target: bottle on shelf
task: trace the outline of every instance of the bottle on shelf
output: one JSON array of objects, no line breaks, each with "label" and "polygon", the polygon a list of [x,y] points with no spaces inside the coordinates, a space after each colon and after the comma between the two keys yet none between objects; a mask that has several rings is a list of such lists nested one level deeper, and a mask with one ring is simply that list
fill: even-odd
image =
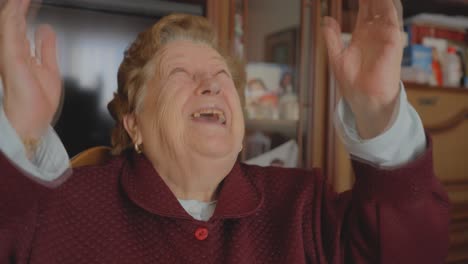
[{"label": "bottle on shelf", "polygon": [[298,120],[299,118],[299,106],[298,99],[297,95],[293,92],[292,85],[288,85],[287,84],[285,93],[280,97],[279,102],[279,107],[280,119],[289,120]]},{"label": "bottle on shelf", "polygon": [[461,62],[460,58],[457,53],[457,51],[455,47],[448,47],[444,65],[444,86],[451,87],[460,87],[463,74]]}]

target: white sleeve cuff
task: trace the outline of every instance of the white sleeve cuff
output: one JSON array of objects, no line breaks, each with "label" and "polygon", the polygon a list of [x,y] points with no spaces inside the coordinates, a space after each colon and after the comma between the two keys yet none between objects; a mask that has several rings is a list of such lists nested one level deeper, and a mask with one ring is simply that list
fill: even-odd
[{"label": "white sleeve cuff", "polygon": [[356,127],[354,116],[348,105],[342,98],[339,103],[335,115],[335,126],[341,139],[352,157],[364,160],[380,167],[395,167],[400,166],[413,160],[419,156],[426,149],[426,140],[423,126],[419,116],[413,107],[409,103],[402,83],[399,97],[392,120],[386,130],[380,135],[374,138],[368,140],[364,140],[359,137]]},{"label": "white sleeve cuff", "polygon": [[2,134],[2,138],[0,141],[0,151],[14,164],[25,172],[32,176],[44,181],[53,181],[62,176],[69,167],[69,157],[62,143],[50,125],[45,135],[41,138],[40,143],[32,160],[28,160],[23,144],[14,129],[9,122],[0,103],[0,133]]}]

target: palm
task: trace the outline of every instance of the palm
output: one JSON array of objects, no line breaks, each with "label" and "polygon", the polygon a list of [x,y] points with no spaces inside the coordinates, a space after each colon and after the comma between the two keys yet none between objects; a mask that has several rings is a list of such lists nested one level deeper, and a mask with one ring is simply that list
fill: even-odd
[{"label": "palm", "polygon": [[397,26],[382,25],[379,23],[368,24],[360,25],[353,34],[353,38],[348,49],[345,50],[343,56],[335,61],[336,67],[335,73],[343,79],[344,83],[349,83],[351,87],[343,86],[343,91],[346,97],[351,91],[346,90],[355,88],[361,93],[372,95],[378,95],[384,97],[390,96],[395,93],[395,89],[383,90],[382,84],[388,84],[392,87],[398,87],[399,78],[400,74],[399,69],[401,62],[401,33]]},{"label": "palm", "polygon": [[400,29],[398,13],[392,0],[360,0],[360,7],[356,27],[350,45],[345,49],[340,37],[341,32],[338,25],[334,19],[328,18],[328,26],[324,29],[332,68],[343,95],[350,105],[356,115],[373,111],[383,106],[391,105],[395,101],[399,91],[399,86],[403,44],[402,33]]},{"label": "palm", "polygon": [[23,6],[18,5],[20,1],[10,0],[3,9],[1,16],[5,22],[2,26],[2,36],[0,50],[1,65],[5,65],[0,68],[5,88],[4,106],[6,114],[13,126],[21,136],[26,138],[31,137],[35,138],[39,137],[51,121],[59,102],[61,90],[61,81],[55,55],[55,35],[49,27],[40,27],[36,34],[36,57],[30,56],[30,47],[26,37],[26,31],[25,14],[28,3],[23,2]]}]

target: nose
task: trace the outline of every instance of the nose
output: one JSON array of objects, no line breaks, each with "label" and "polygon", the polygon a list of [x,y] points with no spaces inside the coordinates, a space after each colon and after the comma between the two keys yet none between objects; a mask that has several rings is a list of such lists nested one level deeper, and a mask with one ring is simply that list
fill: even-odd
[{"label": "nose", "polygon": [[219,83],[216,79],[217,78],[206,78],[202,80],[201,80],[196,90],[196,95],[216,95],[220,94],[221,90],[221,87]]}]

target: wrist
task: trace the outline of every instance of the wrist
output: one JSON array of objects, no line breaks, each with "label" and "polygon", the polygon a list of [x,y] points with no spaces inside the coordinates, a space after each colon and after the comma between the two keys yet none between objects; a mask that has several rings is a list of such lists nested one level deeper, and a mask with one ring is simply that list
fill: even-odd
[{"label": "wrist", "polygon": [[394,115],[398,100],[395,97],[395,99],[385,104],[372,102],[370,101],[366,103],[354,104],[348,102],[355,118],[356,128],[360,138],[365,140],[374,138],[380,135],[386,131],[389,127]]},{"label": "wrist", "polygon": [[27,156],[30,160],[33,157],[40,143],[40,140],[45,130],[46,129],[34,129],[31,123],[23,119],[19,116],[17,116],[13,113],[8,111],[6,107],[4,110],[5,116],[11,126],[15,131],[18,137],[20,138]]}]

